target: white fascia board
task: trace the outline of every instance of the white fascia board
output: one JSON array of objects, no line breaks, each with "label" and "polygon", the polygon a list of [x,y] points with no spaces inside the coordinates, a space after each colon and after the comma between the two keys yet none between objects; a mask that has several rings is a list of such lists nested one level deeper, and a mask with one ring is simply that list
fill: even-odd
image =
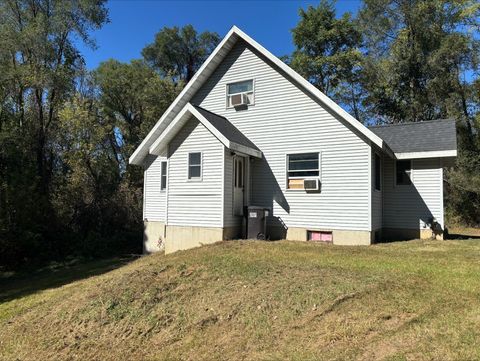
[{"label": "white fascia board", "polygon": [[327,96],[290,67],[275,56],[249,36],[235,26],[232,28],[237,34],[239,36],[286,73],[298,83],[305,88],[323,103],[351,125],[375,144],[379,147],[383,149],[383,140],[371,131],[347,112]]},{"label": "white fascia board", "polygon": [[221,50],[228,42],[233,35],[237,35],[254,48],[288,75],[308,91],[362,134],[379,147],[383,149],[383,140],[372,132],[337,104],[291,68],[250,37],[234,25],[224,38],[214,50],[178,96],[165,112],[160,119],[137,148],[129,159],[130,164],[141,164],[142,160],[148,153],[149,145],[153,143],[152,138],[159,133],[166,127],[163,123],[171,112],[178,106],[182,106],[181,101],[189,101],[190,99],[183,99],[193,86],[205,72],[208,66]]},{"label": "white fascia board", "polygon": [[184,117],[188,116],[187,112],[189,111],[188,107],[184,107],[177,115],[173,120],[149,148],[149,153],[158,155],[160,150],[164,148],[170,140],[170,139],[174,134],[174,130],[177,126],[180,121],[185,120]]},{"label": "white fascia board", "polygon": [[456,157],[457,155],[457,150],[446,150],[444,151],[433,151],[417,152],[413,152],[395,153],[396,158],[400,160],[405,159],[412,159],[433,158]]},{"label": "white fascia board", "polygon": [[220,132],[194,107],[189,103],[188,108],[192,115],[196,117],[220,142],[228,149],[244,153],[258,158],[262,158],[262,153],[257,150],[231,141],[227,138]]},{"label": "white fascia board", "polygon": [[383,145],[382,151],[386,153],[389,157],[395,159],[395,154],[387,144],[387,143],[384,142]]},{"label": "white fascia board", "polygon": [[130,157],[128,163],[133,164],[140,165],[144,158],[148,153],[149,144],[153,142],[152,138],[160,131],[166,118],[180,102],[184,97],[187,92],[191,89],[193,85],[204,72],[207,67],[229,40],[234,33],[234,27],[231,29],[206,60],[181,92],[163,114],[145,138]]},{"label": "white fascia board", "polygon": [[187,106],[192,115],[196,118],[215,136],[225,147],[230,148],[230,141],[211,124],[202,114],[189,103]]},{"label": "white fascia board", "polygon": [[245,154],[251,156],[258,158],[262,158],[262,152],[258,150],[233,142],[230,142],[230,147],[228,147],[230,150]]},{"label": "white fascia board", "polygon": [[198,110],[189,103],[188,103],[161,134],[158,138],[152,145],[149,150],[149,153],[158,155],[161,150],[165,148],[172,138],[179,130],[180,127],[183,126],[189,115],[193,116],[211,132],[226,148],[259,158],[262,158],[262,153],[255,149],[232,142],[228,139],[213,126]]}]

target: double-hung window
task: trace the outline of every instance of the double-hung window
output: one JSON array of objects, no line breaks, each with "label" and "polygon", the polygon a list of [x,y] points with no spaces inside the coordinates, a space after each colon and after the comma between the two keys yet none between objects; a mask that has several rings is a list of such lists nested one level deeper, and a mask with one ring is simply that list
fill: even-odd
[{"label": "double-hung window", "polygon": [[193,152],[188,154],[188,179],[193,180],[200,180],[202,175],[202,153],[200,152]]},{"label": "double-hung window", "polygon": [[411,175],[412,167],[411,160],[398,160],[396,163],[396,185],[408,185],[412,184],[411,179]]},{"label": "double-hung window", "polygon": [[254,104],[254,84],[253,80],[248,80],[244,81],[227,84],[227,107],[230,108],[240,104],[250,105]]},{"label": "double-hung window", "polygon": [[160,190],[163,191],[166,189],[167,181],[167,163],[166,161],[162,161],[161,164],[161,179]]},{"label": "double-hung window", "polygon": [[304,180],[309,179],[318,179],[320,175],[320,166],[319,155],[318,151],[313,153],[307,153],[291,154],[287,155],[287,189],[304,189]]}]

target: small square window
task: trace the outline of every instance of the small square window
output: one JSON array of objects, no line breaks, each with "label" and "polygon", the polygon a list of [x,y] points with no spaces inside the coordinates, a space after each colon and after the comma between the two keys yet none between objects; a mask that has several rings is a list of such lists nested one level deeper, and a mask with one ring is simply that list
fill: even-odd
[{"label": "small square window", "polygon": [[412,184],[411,179],[411,171],[412,167],[411,164],[411,160],[400,160],[396,162],[396,184],[399,185],[408,185]]},{"label": "small square window", "polygon": [[244,81],[228,84],[227,87],[227,107],[233,107],[239,104],[250,105],[254,104],[254,87],[253,80]]},{"label": "small square window", "polygon": [[188,158],[188,179],[200,179],[201,177],[201,169],[202,159],[201,154],[200,152],[197,152],[193,153],[189,153]]}]

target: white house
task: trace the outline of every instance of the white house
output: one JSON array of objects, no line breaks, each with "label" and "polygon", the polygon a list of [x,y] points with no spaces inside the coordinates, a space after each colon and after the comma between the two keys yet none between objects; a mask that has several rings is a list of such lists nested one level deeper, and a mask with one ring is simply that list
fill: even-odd
[{"label": "white house", "polygon": [[240,238],[243,233],[244,205],[266,206],[270,209],[267,232],[269,237],[297,240],[322,240],[345,245],[367,245],[381,238],[394,239],[441,236],[444,225],[443,208],[443,167],[448,166],[457,154],[454,121],[446,120],[367,128],[289,67],[238,28],[233,27],[160,119],[130,158],[130,163],[144,166],[144,246],[146,253],[157,250],[161,240],[167,253],[221,240]]}]

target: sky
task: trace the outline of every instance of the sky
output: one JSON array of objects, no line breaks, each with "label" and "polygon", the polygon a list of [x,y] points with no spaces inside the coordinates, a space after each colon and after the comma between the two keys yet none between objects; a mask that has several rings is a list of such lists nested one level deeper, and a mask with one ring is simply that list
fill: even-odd
[{"label": "sky", "polygon": [[[181,26],[192,24],[197,31],[216,31],[222,38],[234,24],[274,54],[278,56],[286,55],[292,52],[293,48],[291,29],[296,25],[299,19],[298,8],[306,8],[310,5],[316,6],[319,1],[280,0],[275,1],[173,1],[150,0],[146,1],[124,0],[110,0],[107,4],[109,11],[110,22],[91,34],[96,41],[96,49],[92,49],[80,43],[78,45],[89,69],[95,69],[101,62],[112,58],[124,62],[140,58],[142,49],[148,44],[153,42],[155,34],[163,27]],[[360,0],[336,0],[337,17],[346,12],[351,12],[355,14],[361,5]]]}]

